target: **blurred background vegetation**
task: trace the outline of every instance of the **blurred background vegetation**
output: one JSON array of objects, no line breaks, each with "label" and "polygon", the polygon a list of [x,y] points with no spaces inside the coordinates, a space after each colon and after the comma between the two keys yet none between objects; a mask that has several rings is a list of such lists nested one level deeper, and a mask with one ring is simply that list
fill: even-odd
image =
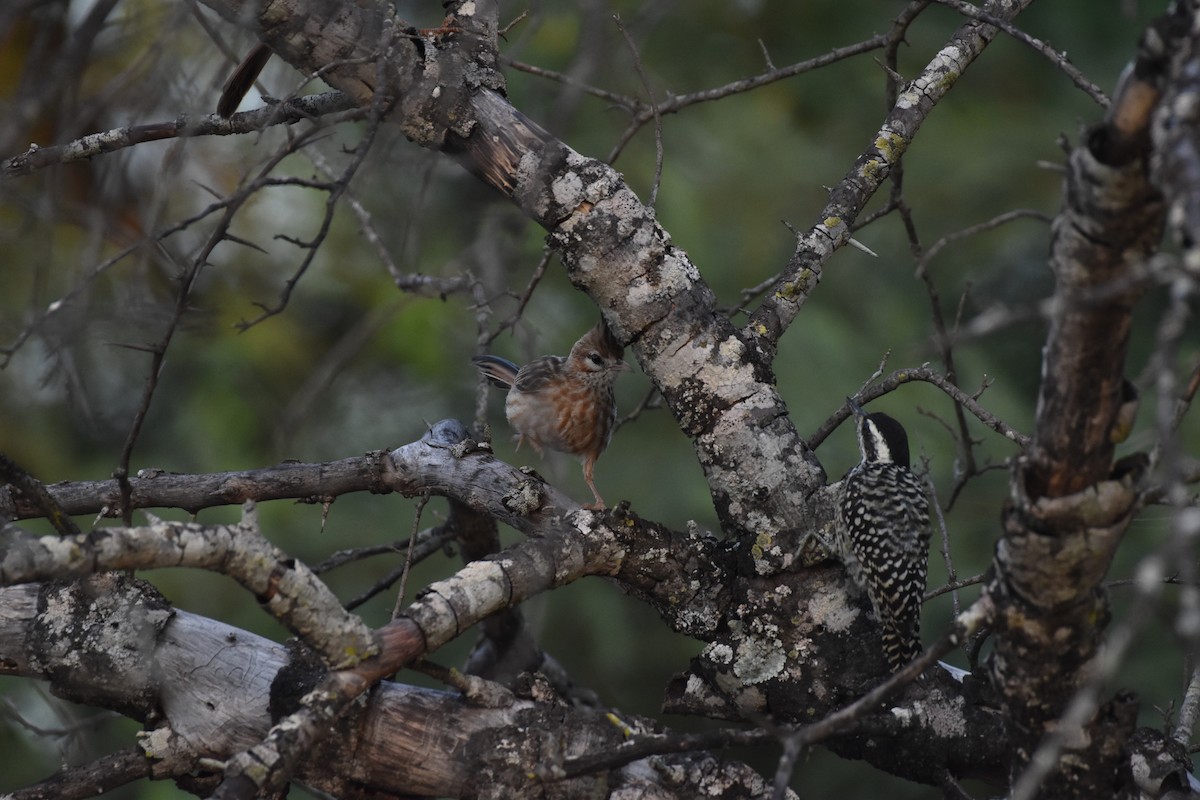
[{"label": "blurred background vegetation", "polygon": [[[284,311],[242,332],[236,325],[276,302],[304,254],[280,235],[310,239],[320,226],[326,195],[294,186],[264,190],[239,214],[232,232],[262,249],[222,243],[203,272],[169,353],[131,467],[193,473],[247,469],[290,459],[328,461],[409,442],[442,417],[473,418],[479,384],[469,361],[481,336],[512,314],[542,255],[544,231],[448,160],[419,149],[385,127],[351,187],[402,272],[452,276],[468,271],[483,285],[491,318],[463,293],[435,299],[399,292],[347,206],[338,208],[330,234]],[[153,246],[142,237],[195,214],[255,171],[289,134],[276,128],[258,135],[161,141],[0,183],[0,346],[19,344],[0,369],[0,450],[46,482],[107,478],[117,466],[151,363],[140,347],[162,337],[184,268],[217,220],[208,216]],[[664,118],[659,218],[727,306],[783,267],[795,244],[785,222],[803,231],[814,223],[826,196],[875,134],[887,107],[878,51]],[[171,0],[23,0],[0,10],[0,158],[110,128],[212,112],[224,77],[251,42],[204,9]],[[896,0],[696,0],[648,3],[585,0],[579,3],[503,3],[502,25],[526,12],[507,34],[504,55],[618,93],[645,97],[645,90],[613,15],[629,30],[657,97],[711,88],[761,72],[765,53],[780,67],[881,32],[905,4]],[[1054,214],[1059,202],[1062,146],[1103,111],[1040,54],[1001,35],[933,114],[904,159],[904,191],[923,245],[1016,207]],[[890,352],[885,371],[936,360],[929,307],[901,221],[894,213],[855,234],[878,258],[847,247],[833,257],[819,287],[782,343],[776,371],[797,428],[808,435],[867,380]],[[663,685],[701,645],[666,632],[653,614],[603,581],[590,579],[529,603],[525,610],[576,680],[624,711],[657,715]],[[664,410],[647,410],[621,428],[596,469],[602,494],[669,526],[717,526],[707,488],[688,442]],[[944,315],[969,319],[998,304],[1025,312],[1050,292],[1047,224],[1027,218],[947,247],[929,266]],[[71,707],[23,681],[0,679],[0,792],[130,742],[135,725]],[[1144,25],[1166,3],[1123,0],[1036,2],[1017,24],[1058,49],[1105,91],[1111,90]],[[391,495],[338,498],[325,521],[320,506],[276,502],[260,507],[265,533],[282,548],[313,564],[335,550],[402,539],[414,525],[414,502]],[[981,402],[1018,430],[1031,432],[1045,326],[1029,315],[1025,321],[958,345],[959,384],[970,392],[990,381]],[[515,106],[585,155],[606,158],[628,124],[625,111],[559,83],[508,68],[509,92]],[[975,423],[980,463],[996,467],[968,484],[946,515],[951,553],[960,577],[987,569],[1014,447]],[[566,349],[598,316],[553,260],[518,324],[488,347],[515,360]],[[902,420],[945,505],[958,473],[950,403],[942,393],[914,383],[876,403]],[[1121,680],[1143,696],[1143,721],[1155,725],[1183,688],[1184,665],[1172,640],[1170,589],[1159,618],[1147,620]],[[176,605],[282,640],[286,634],[227,578],[187,570],[148,574]],[[797,771],[795,785],[805,796],[934,797],[936,793],[819,752]],[[498,392],[487,410],[501,458],[533,465],[579,499],[588,495],[573,459],[513,452]],[[905,77],[920,71],[962,20],[953,10],[934,6],[910,30],[898,66]],[[313,177],[312,151],[340,172],[365,126],[346,123],[280,165],[278,175]],[[1135,524],[1111,574],[1122,579],[1163,536],[1168,512],[1151,507]],[[654,126],[646,126],[615,162],[641,197],[649,197],[655,170]],[[355,564],[327,576],[340,597],[352,598],[403,560],[399,554]],[[1146,365],[1162,301],[1154,289],[1142,305],[1131,358],[1132,379]],[[852,431],[844,425],[817,450],[832,480],[858,459]],[[320,90],[276,59],[262,79],[274,96]],[[408,591],[455,571],[460,562],[451,554],[419,565]],[[420,28],[441,23],[440,3],[400,3],[401,16]],[[618,386],[622,412],[636,408],[650,387],[637,370]],[[925,608],[926,637],[941,631],[953,608],[947,594]],[[114,6],[86,54],[73,47],[91,13]],[[395,597],[386,592],[361,610],[372,626],[386,621]],[[178,796],[171,785],[143,785],[119,797]],[[472,636],[435,655],[443,663],[460,664]],[[1128,452],[1149,443],[1149,399]],[[931,557],[930,588],[943,584],[947,570],[936,550]],[[21,723],[72,729],[73,735],[40,736]],[[200,513],[206,523],[236,519],[238,508]],[[1181,358],[1192,364],[1200,344],[1194,330]],[[434,524],[444,509],[435,499],[419,524]],[[742,754],[771,771],[775,753]],[[1200,431],[1193,418],[1183,431],[1192,452]],[[1122,588],[1113,588],[1115,614],[1122,614]]]}]

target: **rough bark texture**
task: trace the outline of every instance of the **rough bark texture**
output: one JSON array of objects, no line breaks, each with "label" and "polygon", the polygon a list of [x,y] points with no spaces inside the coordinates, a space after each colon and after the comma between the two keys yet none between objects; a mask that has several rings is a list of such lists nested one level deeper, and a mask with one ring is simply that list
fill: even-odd
[{"label": "rough bark texture", "polygon": [[[56,695],[97,706],[115,708],[181,740],[191,756],[184,769],[204,772],[198,757],[223,759],[262,740],[272,722],[269,700],[276,714],[288,711],[285,694],[297,698],[313,687],[323,671],[283,670],[296,654],[257,636],[189,613],[172,611],[150,584],[110,573],[67,584],[28,585],[0,590],[0,660],[7,672],[46,679]],[[383,682],[372,691],[368,702],[335,720],[333,729],[297,767],[297,778],[338,796],[470,796],[477,797],[592,796],[598,786],[667,798],[701,797],[707,786],[723,785],[741,797],[768,797],[762,778],[742,765],[718,762],[704,755],[655,758],[561,785],[549,771],[531,783],[528,773],[531,764],[552,764],[562,757],[617,745],[627,735],[598,712],[580,711],[549,701],[511,696],[503,707],[480,707],[452,694]],[[157,733],[144,739],[143,749],[153,762],[167,754]],[[633,731],[650,729],[651,723],[633,717],[622,720]]]},{"label": "rough bark texture", "polygon": [[[462,425],[447,421],[433,426],[422,439],[387,455],[384,485],[403,494],[442,493],[481,513],[504,519],[531,536],[508,549],[473,562],[450,578],[433,584],[395,621],[376,632],[381,654],[303,685],[291,694],[318,688],[308,706],[285,705],[281,711],[295,719],[276,719],[279,738],[296,731],[328,730],[326,719],[350,709],[349,702],[380,679],[522,599],[588,575],[607,575],[657,609],[672,628],[711,643],[689,672],[674,683],[668,697],[669,710],[737,720],[769,713],[781,719],[807,723],[856,698],[875,683],[884,669],[881,655],[861,644],[877,635],[862,597],[851,598],[839,590],[840,568],[830,565],[812,568],[803,582],[786,575],[764,578],[741,575],[734,547],[699,531],[675,532],[617,509],[604,514],[581,510],[564,515],[565,498],[536,478],[499,461],[468,438]],[[1002,772],[1005,739],[995,727],[996,714],[969,688],[943,679],[913,688],[892,707],[866,720],[864,732],[838,741],[838,750],[923,782],[936,782],[945,764],[954,764],[960,774],[997,778]],[[171,725],[200,753],[249,746],[241,737],[221,744],[219,720],[199,738],[191,723]],[[37,570],[56,572],[50,556],[57,552],[64,565],[81,563],[56,535],[35,540],[44,551]],[[176,551],[165,547],[156,563],[151,549],[139,553],[140,567],[177,565]],[[113,542],[135,542],[137,530],[111,529],[99,534]],[[142,719],[154,705],[148,698],[126,713]],[[137,635],[141,663],[156,634]],[[189,534],[202,541],[205,528],[191,525]],[[918,748],[938,758],[908,758]],[[95,673],[73,673],[83,686]],[[236,668],[219,663],[214,677]],[[221,647],[223,652],[241,640],[236,636]],[[164,679],[163,693],[177,688]],[[23,580],[42,573],[26,570]]]},{"label": "rough bark texture", "polygon": [[1106,140],[1103,127],[1090,133],[1070,157],[1064,205],[1054,223],[1050,264],[1057,283],[1056,304],[1044,356],[1035,435],[1028,466],[1023,470],[1024,490],[1034,499],[1071,495],[1108,477],[1115,448],[1110,435],[1120,408],[1133,307],[1144,289],[1143,266],[1161,238],[1164,212],[1160,194],[1148,181],[1148,153],[1143,151],[1127,163],[1107,164],[1100,160],[1097,145]]},{"label": "rough bark texture", "polygon": [[1030,453],[1017,464],[988,590],[997,607],[994,655],[989,664],[993,681],[1011,724],[1014,779],[1030,767],[1034,752],[1053,730],[1062,734],[1061,756],[1038,790],[1043,797],[1113,797],[1129,784],[1126,744],[1133,733],[1137,709],[1136,698],[1124,694],[1095,707],[1077,731],[1059,720],[1086,680],[1108,622],[1108,606],[1101,582],[1139,503],[1140,470],[1113,472],[1114,432],[1123,400],[1122,388],[1133,309],[1143,289],[1146,261],[1161,239],[1165,209],[1158,191],[1149,181],[1148,92],[1133,91],[1141,84],[1129,84],[1117,97],[1109,119],[1088,131],[1069,159],[1063,207],[1055,221],[1050,262],[1057,284],[1054,311],[1045,348],[1035,434]]},{"label": "rough bark texture", "polygon": [[249,512],[241,524],[228,526],[162,522],[139,528],[103,528],[70,537],[33,537],[12,526],[0,531],[0,581],[7,585],[43,580],[68,579],[106,570],[129,570],[171,566],[215,570],[227,574],[248,589],[278,620],[317,649],[331,667],[348,667],[379,651],[378,645],[361,619],[346,612],[331,591],[304,565],[296,562],[261,536]]},{"label": "rough bark texture", "polygon": [[[145,468],[129,481],[131,492],[128,504],[130,509],[157,508],[180,508],[194,514],[206,508],[241,504],[247,500],[295,499],[315,503],[328,502],[347,492],[370,491],[376,493],[388,491],[381,483],[383,451],[323,464],[286,463],[263,469],[212,474],[199,481],[195,475],[181,475]],[[101,516],[118,519],[122,509],[121,491],[117,479],[53,484],[46,487],[49,494],[65,513],[72,516]],[[36,499],[10,485],[0,488],[0,517],[13,520],[41,517],[45,512]]]}]

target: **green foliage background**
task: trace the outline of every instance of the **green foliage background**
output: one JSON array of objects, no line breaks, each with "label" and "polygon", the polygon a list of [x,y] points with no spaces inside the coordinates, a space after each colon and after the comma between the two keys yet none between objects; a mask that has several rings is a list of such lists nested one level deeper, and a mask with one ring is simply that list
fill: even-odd
[{"label": "green foliage background", "polygon": [[[237,219],[232,232],[266,251],[222,243],[202,275],[168,357],[131,467],[184,473],[240,470],[289,460],[328,461],[412,441],[437,419],[474,417],[477,316],[470,297],[425,298],[399,293],[347,207],[338,208],[330,235],[284,311],[240,333],[235,326],[276,301],[303,254],[277,234],[309,239],[319,226],[326,197],[313,190],[284,187],[264,191]],[[46,482],[109,477],[140,401],[150,359],[134,348],[160,338],[177,289],[176,276],[212,225],[207,219],[166,242],[165,252],[142,246],[70,296],[92,270],[138,236],[201,209],[252,171],[286,136],[276,129],[257,136],[159,142],[0,184],[0,344],[11,342],[53,301],[69,297],[0,370],[0,449]],[[803,231],[815,222],[826,195],[874,135],[886,110],[877,52],[664,118],[659,218],[726,304],[779,270],[793,251],[787,222]],[[762,71],[765,51],[781,67],[882,31],[904,3],[879,0],[503,4],[504,20],[529,12],[507,35],[506,56],[567,73],[592,53],[583,81],[614,92],[645,96],[633,58],[611,15],[620,13],[658,97],[718,86]],[[1056,212],[1063,147],[1103,111],[1042,56],[1002,35],[937,109],[904,159],[904,190],[924,245],[1015,207]],[[855,235],[879,257],[846,248],[832,259],[819,288],[781,344],[779,387],[801,432],[813,431],[890,356],[885,371],[934,360],[929,305],[899,218],[893,214]],[[448,276],[469,268],[492,303],[491,329],[512,312],[541,255],[544,232],[452,163],[384,129],[352,187],[402,271]],[[181,2],[131,0],[118,6],[75,93],[25,130],[1,129],[10,145],[53,144],[96,130],[211,111],[228,64]],[[576,679],[625,711],[656,715],[663,685],[701,645],[665,632],[655,616],[602,580],[588,580],[528,604],[526,611]],[[664,410],[649,410],[619,430],[597,469],[597,483],[608,500],[628,499],[638,514],[675,526],[717,527],[705,483],[690,446]],[[949,247],[930,265],[946,316],[970,318],[997,303],[1024,310],[1051,291],[1046,224],[1024,219]],[[1018,25],[1067,53],[1083,73],[1109,92],[1157,3],[1064,0],[1034,4]],[[275,502],[260,508],[265,531],[278,545],[311,564],[340,549],[404,538],[414,525],[414,503],[393,495],[338,498],[325,520],[319,506]],[[981,402],[1017,429],[1031,431],[1044,326],[1034,319],[957,347],[960,385],[971,391],[990,380]],[[626,126],[626,112],[552,81],[508,69],[509,93],[515,105],[585,155],[606,157]],[[975,424],[980,459],[997,467],[969,484],[946,516],[951,552],[961,577],[987,569],[1014,447]],[[514,333],[500,335],[491,348],[517,360],[566,349],[597,316],[554,260]],[[33,736],[10,717],[0,719],[0,792],[130,742],[133,723],[100,722],[98,733],[55,738]],[[917,383],[877,404],[903,420],[945,503],[956,474],[951,405],[942,394]],[[281,639],[286,635],[231,580],[188,570],[148,574],[176,605]],[[1179,696],[1184,675],[1167,605],[1146,627],[1121,680],[1141,691],[1147,723]],[[794,785],[807,796],[934,797],[936,793],[818,752],[798,770]],[[909,32],[899,71],[910,78],[928,62],[961,20],[951,9],[932,7]],[[1,680],[4,699],[28,719],[53,728],[84,715],[12,678]],[[15,103],[27,75],[21,52],[31,21],[17,19],[1,34],[0,103]],[[645,127],[615,162],[641,197],[649,197],[655,166],[653,126]],[[1166,511],[1150,508],[1134,526],[1112,574],[1120,579],[1164,536]],[[337,571],[329,579],[341,598],[354,597],[404,558],[400,554]],[[1155,289],[1143,307],[1130,364],[1139,370],[1147,364],[1163,299]],[[841,428],[817,452],[833,480],[858,459],[851,431]],[[350,123],[332,131],[315,149],[338,171],[364,128]],[[588,494],[573,460],[554,456],[534,466],[580,499]],[[512,451],[498,393],[488,409],[501,457],[529,464],[530,454]],[[650,386],[637,370],[618,387],[621,410],[633,410]],[[452,555],[421,564],[409,585],[416,588],[457,569]],[[264,80],[280,96],[302,83],[289,67],[273,63]],[[926,636],[940,632],[952,612],[945,595],[926,606]],[[400,14],[419,27],[438,25],[440,5],[411,3]],[[372,626],[386,621],[395,596],[386,592],[362,610]],[[300,154],[283,161],[282,174],[311,177],[312,161]],[[1145,410],[1126,452],[1149,444],[1150,414]],[[170,785],[145,785],[120,796],[173,797]],[[436,658],[458,665],[470,646],[466,636]],[[200,521],[234,520],[237,508],[200,513]],[[929,586],[942,584],[947,572],[935,551]],[[770,772],[776,753],[741,754]],[[1182,432],[1191,453],[1199,432],[1193,419]],[[1194,333],[1181,358],[1191,365],[1200,346]],[[435,499],[419,524],[430,525],[443,511]],[[68,5],[75,20],[89,4]]]}]

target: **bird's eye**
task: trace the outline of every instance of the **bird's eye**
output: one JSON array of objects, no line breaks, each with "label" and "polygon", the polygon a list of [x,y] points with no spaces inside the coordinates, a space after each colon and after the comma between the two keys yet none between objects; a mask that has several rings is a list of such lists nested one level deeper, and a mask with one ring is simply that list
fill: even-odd
[{"label": "bird's eye", "polygon": [[589,362],[593,365],[597,367],[603,366],[603,360],[600,354],[596,352],[590,352],[587,357]]}]

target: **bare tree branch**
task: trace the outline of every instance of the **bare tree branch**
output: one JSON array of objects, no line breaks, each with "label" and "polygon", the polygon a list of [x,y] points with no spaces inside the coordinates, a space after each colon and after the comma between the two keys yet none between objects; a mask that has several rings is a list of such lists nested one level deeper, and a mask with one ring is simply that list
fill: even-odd
[{"label": "bare tree branch", "polygon": [[89,159],[146,142],[174,138],[219,135],[226,136],[261,131],[276,125],[286,125],[331,115],[327,122],[337,122],[362,118],[366,112],[356,107],[349,97],[339,92],[328,92],[323,94],[298,97],[250,111],[240,113],[227,120],[212,114],[193,121],[185,115],[170,121],[129,126],[86,135],[69,143],[47,147],[32,145],[25,152],[0,161],[0,175],[9,179],[25,176],[43,168]]},{"label": "bare tree branch", "polygon": [[1016,40],[1044,56],[1067,76],[1076,86],[1087,94],[1102,108],[1108,108],[1109,100],[1102,90],[1083,75],[1067,58],[1065,52],[1059,52],[1051,46],[1015,27],[1006,20],[981,10],[976,6],[961,0],[936,0],[939,4],[947,6],[966,16],[985,22],[998,28]]},{"label": "bare tree branch", "polygon": [[[868,148],[859,156],[851,170],[830,193],[830,200],[820,214],[820,221],[798,240],[794,255],[775,284],[775,290],[752,314],[745,331],[764,348],[772,350],[781,335],[790,325],[819,281],[824,264],[836,249],[848,240],[854,222],[865,205],[886,178],[932,110],[999,32],[995,27],[970,21],[955,31],[946,45],[902,93]],[[992,0],[984,8],[1004,20],[1010,20],[1029,4],[1029,0]],[[907,20],[903,17],[893,25],[897,35],[902,37]],[[914,4],[923,8],[926,3]]]},{"label": "bare tree branch", "polygon": [[[941,390],[992,430],[1023,448],[1028,446],[1030,438],[1014,429],[979,404],[976,395],[969,395],[951,382],[947,377],[927,366],[896,370],[873,386],[858,393],[855,398],[857,402],[864,404],[891,392],[901,385],[915,381],[927,382]],[[808,446],[814,450],[843,422],[851,416],[848,406],[843,405],[812,434],[807,441]]]},{"label": "bare tree branch", "polygon": [[77,578],[103,571],[145,569],[178,566],[222,571],[244,585],[281,622],[303,638],[333,666],[344,667],[378,652],[378,647],[360,619],[343,611],[340,603],[308,569],[289,558],[260,535],[253,506],[246,507],[241,524],[230,526],[203,526],[192,523],[157,522],[141,528],[107,528],[66,539],[55,537],[34,538],[11,526],[4,530],[3,558],[0,562],[0,583],[7,585],[59,578]]}]

